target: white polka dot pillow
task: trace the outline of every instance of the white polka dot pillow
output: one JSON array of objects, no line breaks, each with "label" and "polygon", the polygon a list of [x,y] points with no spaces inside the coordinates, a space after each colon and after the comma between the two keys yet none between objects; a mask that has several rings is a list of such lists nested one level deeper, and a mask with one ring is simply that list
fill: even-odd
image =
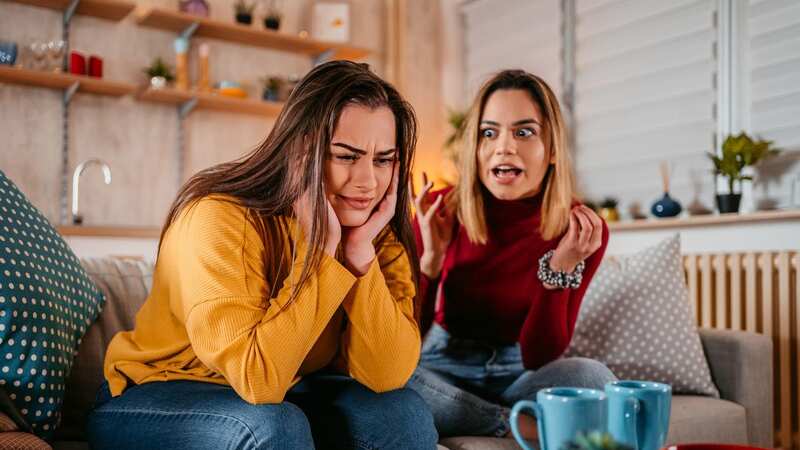
[{"label": "white polka dot pillow", "polygon": [[65,382],[69,374],[74,354],[89,325],[95,320],[104,303],[104,296],[91,281],[68,246],[46,219],[21,193],[15,185],[0,170],[0,388],[7,392],[19,411],[36,434],[47,439],[59,423]]},{"label": "white polka dot pillow", "polygon": [[607,256],[601,264],[584,297],[572,341],[567,356],[583,356],[602,361],[621,379],[641,379],[669,383],[676,394],[697,394],[719,397],[719,393],[711,378],[710,371],[692,314],[683,272],[679,234],[632,255],[617,257]]}]

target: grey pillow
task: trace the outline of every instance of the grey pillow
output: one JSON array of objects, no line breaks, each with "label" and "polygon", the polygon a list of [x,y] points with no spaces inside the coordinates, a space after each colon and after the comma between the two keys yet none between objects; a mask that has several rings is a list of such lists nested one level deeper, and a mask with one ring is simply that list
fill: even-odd
[{"label": "grey pillow", "polygon": [[679,235],[676,234],[654,246],[633,254],[619,257],[607,256],[600,266],[585,294],[572,341],[565,355],[587,357],[603,362],[621,379],[651,380],[670,384],[675,394],[697,394],[719,397],[719,393],[711,378],[709,368],[691,310],[683,270]]}]

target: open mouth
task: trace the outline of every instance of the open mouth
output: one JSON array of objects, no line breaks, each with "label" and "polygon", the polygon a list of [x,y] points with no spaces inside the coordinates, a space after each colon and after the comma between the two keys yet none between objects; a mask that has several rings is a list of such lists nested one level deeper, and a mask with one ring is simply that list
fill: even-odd
[{"label": "open mouth", "polygon": [[512,165],[506,164],[502,164],[490,169],[495,178],[499,181],[512,181],[522,174],[523,170],[519,168]]}]

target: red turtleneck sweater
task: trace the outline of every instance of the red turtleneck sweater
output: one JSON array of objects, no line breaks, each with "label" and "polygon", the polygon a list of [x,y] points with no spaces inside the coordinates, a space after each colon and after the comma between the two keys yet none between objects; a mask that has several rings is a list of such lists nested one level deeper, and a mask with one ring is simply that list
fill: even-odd
[{"label": "red turtleneck sweater", "polygon": [[[524,366],[528,369],[536,369],[561,356],[570,342],[583,296],[604,254],[608,240],[608,227],[603,223],[602,247],[587,259],[582,283],[579,289],[545,289],[537,276],[538,260],[543,254],[557,246],[561,237],[546,241],[539,234],[541,195],[522,200],[510,201],[498,200],[487,192],[484,196],[488,234],[488,239],[485,245],[471,243],[463,226],[459,224],[447,251],[442,271],[438,279],[429,279],[422,274],[420,281],[420,298],[422,302],[422,332],[426,333],[433,321],[441,325],[453,336],[479,340],[494,344],[511,344],[519,342]],[[414,219],[414,229],[419,253],[424,252],[418,223]],[[444,195],[449,188],[428,195]]]}]

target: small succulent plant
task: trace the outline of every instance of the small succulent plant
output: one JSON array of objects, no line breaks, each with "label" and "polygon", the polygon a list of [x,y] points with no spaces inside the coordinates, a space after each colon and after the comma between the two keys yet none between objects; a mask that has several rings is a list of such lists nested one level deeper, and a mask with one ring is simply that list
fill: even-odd
[{"label": "small succulent plant", "polygon": [[614,440],[610,434],[596,431],[586,434],[580,433],[571,441],[563,446],[561,450],[634,450],[629,447]]}]

